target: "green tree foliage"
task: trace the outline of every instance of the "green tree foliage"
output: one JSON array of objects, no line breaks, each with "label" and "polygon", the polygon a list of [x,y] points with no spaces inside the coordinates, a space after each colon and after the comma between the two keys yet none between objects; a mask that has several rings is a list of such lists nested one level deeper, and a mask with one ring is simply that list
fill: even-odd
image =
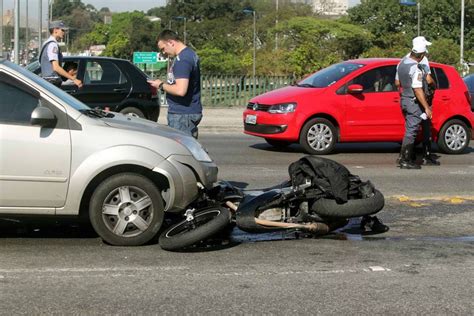
[{"label": "green tree foliage", "polygon": [[92,31],[79,39],[79,43],[83,48],[87,48],[91,45],[106,44],[106,49],[103,53],[104,56],[109,56],[128,59],[131,59],[134,51],[156,51],[156,37],[160,27],[147,19],[144,13],[136,11],[131,13],[117,13],[112,16],[112,23],[107,25],[100,23],[96,23]]},{"label": "green tree foliage", "polygon": [[101,20],[96,9],[91,5],[86,5],[80,0],[55,0],[52,7],[53,20],[63,20],[69,28],[69,38],[73,41],[80,36],[91,31],[94,24]]},{"label": "green tree foliage", "polygon": [[223,51],[222,49],[211,46],[205,46],[204,48],[197,51],[197,52],[200,57],[201,65],[202,69],[205,69],[207,73],[218,74],[240,74],[242,65],[239,58],[238,58],[232,53]]},{"label": "green tree foliage", "polygon": [[[411,46],[411,39],[417,35],[417,8],[400,5],[398,0],[362,0],[360,5],[354,7],[349,10],[348,21],[366,28],[375,36],[374,47],[364,53],[364,56],[389,56],[395,53],[400,57],[400,47],[405,46],[407,51]],[[421,11],[420,19],[421,23],[420,28],[421,35],[425,36],[434,43],[431,50],[437,61],[454,65],[459,62],[459,53],[461,9],[461,0],[419,0]],[[466,60],[474,58],[474,0],[465,0],[465,44]],[[451,46],[446,44],[451,42]]]},{"label": "green tree foliage", "polygon": [[297,17],[279,24],[276,30],[282,37],[281,46],[288,52],[284,58],[293,67],[295,76],[300,76],[328,66],[333,63],[346,59],[356,58],[368,48],[370,47],[372,34],[360,27],[338,21],[317,19],[309,17]]},{"label": "green tree foliage", "polygon": [[[399,0],[361,0],[361,4],[350,9],[348,16],[336,19],[330,19],[313,12],[310,6],[288,0],[279,0],[279,11],[275,8],[276,0],[170,0],[167,6],[150,9],[147,14],[161,18],[161,23],[150,22],[143,12],[131,12],[112,14],[108,8],[103,8],[98,11],[91,5],[86,5],[79,0],[55,0],[53,9],[54,19],[64,19],[71,27],[70,36],[77,50],[87,49],[91,45],[106,44],[105,55],[130,59],[134,51],[156,51],[156,37],[161,29],[170,27],[183,36],[186,17],[186,44],[196,50],[200,56],[203,72],[245,74],[251,73],[253,64],[253,14],[244,14],[244,9],[254,10],[256,19],[256,74],[291,75],[300,76],[342,60],[363,57],[402,57],[410,50],[412,38],[417,34],[417,8],[399,5]],[[421,5],[421,33],[434,43],[430,50],[430,60],[456,65],[459,61],[460,9],[461,0],[418,0]],[[466,0],[465,27],[465,60],[474,61],[474,0]],[[112,15],[112,24],[104,25],[104,15]]]}]

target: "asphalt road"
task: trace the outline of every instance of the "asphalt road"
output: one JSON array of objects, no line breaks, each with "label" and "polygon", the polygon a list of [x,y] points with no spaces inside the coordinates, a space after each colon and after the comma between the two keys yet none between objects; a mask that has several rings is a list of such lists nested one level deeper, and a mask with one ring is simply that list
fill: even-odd
[{"label": "asphalt road", "polygon": [[[457,196],[473,198],[474,185],[474,147],[470,147],[465,155],[450,155],[440,154],[441,167],[426,167],[419,170],[400,170],[395,163],[400,150],[400,145],[392,143],[376,143],[372,144],[358,143],[351,144],[337,144],[336,153],[325,157],[341,163],[347,167],[351,173],[358,175],[364,180],[370,179],[387,197],[404,196],[416,198],[439,198]],[[283,181],[288,178],[288,165],[306,155],[303,151],[301,146],[295,144],[283,149],[276,149],[266,143],[264,139],[243,135],[238,133],[220,134],[215,133],[202,136],[200,140],[219,167],[219,175],[221,179],[233,181],[238,185],[249,188],[259,188],[273,185]]]},{"label": "asphalt road", "polygon": [[[474,202],[471,198],[474,175],[474,152],[459,156],[441,156],[442,167],[424,168],[420,171],[399,170],[393,166],[399,147],[390,144],[341,146],[338,153],[329,157],[345,164],[352,172],[372,181],[386,195],[386,206],[379,216],[391,228],[387,233],[376,235],[362,235],[356,219],[337,233],[321,238],[297,238],[294,234],[249,235],[235,230],[217,242],[191,251],[174,253],[161,250],[157,244],[133,248],[105,246],[88,228],[67,223],[22,223],[0,220],[0,315],[25,314],[83,314],[88,315],[157,314],[162,315],[195,314],[217,315],[228,314],[302,314],[306,315],[375,314],[398,315],[403,314],[470,315],[474,309],[474,215]],[[305,155],[294,145],[284,152],[275,151],[258,139],[234,134],[202,134],[201,140],[220,167],[220,177],[246,188],[255,188],[273,185],[287,178],[287,164]]]}]

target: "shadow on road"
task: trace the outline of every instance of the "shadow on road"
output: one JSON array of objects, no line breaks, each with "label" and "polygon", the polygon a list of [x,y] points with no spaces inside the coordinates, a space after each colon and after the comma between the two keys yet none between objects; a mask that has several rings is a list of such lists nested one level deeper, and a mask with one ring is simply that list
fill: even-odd
[{"label": "shadow on road", "polygon": [[81,223],[69,220],[54,220],[22,219],[0,218],[0,238],[62,238],[97,238],[98,236],[93,229],[88,223]]},{"label": "shadow on road", "polygon": [[[337,144],[333,153],[328,155],[334,155],[346,153],[400,153],[400,144],[396,143],[387,143],[347,143]],[[285,147],[275,147],[270,145],[265,142],[250,145],[249,147],[263,151],[285,153],[305,153],[304,149],[298,144],[293,144],[289,146]],[[468,154],[474,152],[474,148],[469,146],[463,154]],[[433,152],[440,152],[436,144],[435,143],[433,146]],[[421,152],[421,146],[417,146],[417,151]]]}]

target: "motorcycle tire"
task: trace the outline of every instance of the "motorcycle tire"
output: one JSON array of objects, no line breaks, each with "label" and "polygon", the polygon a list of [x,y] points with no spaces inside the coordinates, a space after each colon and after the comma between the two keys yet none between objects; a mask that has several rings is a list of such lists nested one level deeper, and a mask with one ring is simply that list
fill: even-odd
[{"label": "motorcycle tire", "polygon": [[314,202],[311,207],[311,211],[322,217],[331,218],[348,218],[374,214],[380,211],[384,206],[384,195],[376,189],[373,196],[361,199],[351,199],[343,204],[339,204],[333,199],[328,199],[322,198]]},{"label": "motorcycle tire", "polygon": [[231,218],[231,212],[226,208],[218,206],[213,206],[197,211],[194,215],[194,219],[191,221],[184,220],[168,228],[159,238],[159,244],[162,249],[171,251],[175,250],[179,250],[193,245],[214,235],[229,225]]}]

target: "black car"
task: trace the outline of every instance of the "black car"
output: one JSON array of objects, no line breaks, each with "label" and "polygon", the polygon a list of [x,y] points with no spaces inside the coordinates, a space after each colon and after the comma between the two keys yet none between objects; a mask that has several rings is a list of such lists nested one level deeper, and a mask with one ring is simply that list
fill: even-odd
[{"label": "black car", "polygon": [[[142,71],[128,60],[106,57],[82,56],[65,56],[63,59],[63,66],[69,63],[74,63],[78,66],[77,71],[77,78],[83,82],[83,88],[79,88],[71,82],[64,81],[61,88],[90,107],[103,109],[157,121],[159,116],[160,109],[159,100],[157,89],[151,86],[147,82],[148,76]],[[41,69],[38,61],[36,61],[25,67],[36,74],[40,75]]]},{"label": "black car", "polygon": [[471,74],[463,78],[464,81],[468,89],[470,96],[471,104],[471,108],[473,112],[474,110],[474,74]]}]

